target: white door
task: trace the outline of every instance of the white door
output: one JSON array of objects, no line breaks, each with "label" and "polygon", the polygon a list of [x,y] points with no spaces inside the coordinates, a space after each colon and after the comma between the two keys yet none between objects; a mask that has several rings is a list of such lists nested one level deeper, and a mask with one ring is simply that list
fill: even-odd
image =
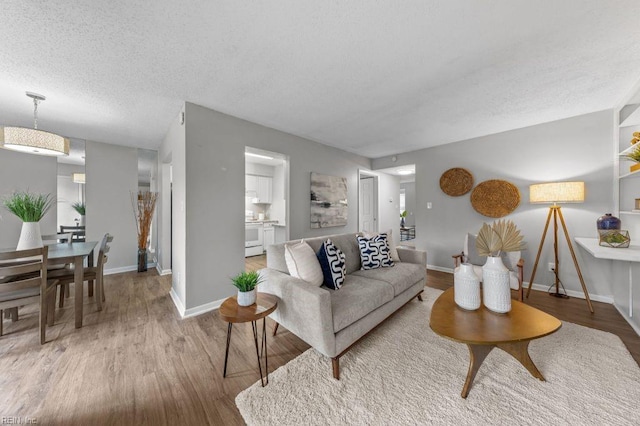
[{"label": "white door", "polygon": [[367,178],[360,178],[359,214],[360,218],[360,231],[367,232],[376,232],[377,230],[375,219],[374,177],[369,177]]}]

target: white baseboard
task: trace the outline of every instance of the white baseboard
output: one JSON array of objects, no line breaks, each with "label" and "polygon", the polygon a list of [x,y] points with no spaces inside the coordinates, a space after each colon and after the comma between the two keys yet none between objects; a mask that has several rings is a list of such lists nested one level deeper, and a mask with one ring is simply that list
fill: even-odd
[{"label": "white baseboard", "polygon": [[107,269],[104,270],[104,275],[109,275],[127,272],[136,271],[137,271],[137,265],[131,265],[129,266]]},{"label": "white baseboard", "polygon": [[171,269],[168,269],[162,270],[159,264],[156,264],[155,267],[159,275],[162,276],[173,274]]},{"label": "white baseboard", "polygon": [[219,308],[226,298],[214,301],[192,308],[187,309],[184,314],[182,318],[187,318],[197,316],[211,311]]},{"label": "white baseboard", "polygon": [[621,315],[628,323],[640,337],[640,326],[632,322],[631,321],[628,315],[628,312],[626,312],[617,305],[618,304],[613,303],[614,306],[618,311]]},{"label": "white baseboard", "polygon": [[453,273],[453,269],[452,268],[440,267],[435,265],[431,265],[427,264],[427,269],[432,270],[448,273]]},{"label": "white baseboard", "polygon": [[170,296],[174,303],[182,319],[193,317],[206,313],[219,308],[226,298],[214,301],[192,308],[186,309],[183,303],[175,292],[173,288],[170,291]]},{"label": "white baseboard", "polygon": [[[590,294],[590,300],[611,304],[613,304],[613,296],[605,296],[594,294]],[[448,273],[454,273],[452,268],[441,267],[434,265],[427,265],[427,269]],[[576,298],[586,299],[585,295],[580,291],[571,290],[567,290],[566,292],[568,296]],[[534,283],[531,290],[546,292],[550,286],[541,284]],[[527,291],[529,284],[529,282],[523,282],[523,286]]]},{"label": "white baseboard", "polygon": [[185,310],[184,304],[182,302],[172,287],[170,291],[170,296],[174,303],[175,307],[176,307],[181,318],[184,318]]},{"label": "white baseboard", "polygon": [[[589,294],[591,300],[611,304],[613,304],[613,297],[594,294]],[[586,299],[586,298],[582,291],[570,290],[566,290],[566,294],[571,297],[575,298]],[[534,290],[544,292],[548,292],[550,285],[546,285],[534,283],[531,290]],[[522,284],[526,291],[529,285],[528,281]]]}]

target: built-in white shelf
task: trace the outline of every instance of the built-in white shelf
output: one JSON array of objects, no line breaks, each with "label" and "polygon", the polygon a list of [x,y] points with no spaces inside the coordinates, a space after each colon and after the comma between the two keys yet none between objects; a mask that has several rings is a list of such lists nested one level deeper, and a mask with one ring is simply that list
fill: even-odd
[{"label": "built-in white shelf", "polygon": [[640,215],[640,211],[620,211],[619,213],[621,214],[634,215]]},{"label": "built-in white shelf", "polygon": [[[640,147],[640,145],[638,144],[633,144],[635,145],[631,145],[627,148],[619,153],[619,156],[625,156],[635,150],[635,149]],[[631,161],[633,160],[628,160]]]},{"label": "built-in white shelf", "polygon": [[620,175],[618,179],[622,179],[630,177],[636,177],[640,176],[640,170],[637,170],[632,172]]},{"label": "built-in white shelf", "polygon": [[640,104],[632,104],[630,105],[626,105],[620,112],[620,117],[621,121],[619,125],[621,127],[626,127],[638,125],[640,124]]}]

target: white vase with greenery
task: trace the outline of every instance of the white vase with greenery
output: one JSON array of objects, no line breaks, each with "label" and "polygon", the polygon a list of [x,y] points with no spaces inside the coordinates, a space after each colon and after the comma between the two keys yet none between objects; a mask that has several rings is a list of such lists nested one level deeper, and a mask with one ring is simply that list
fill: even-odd
[{"label": "white vase with greenery", "polygon": [[85,213],[86,215],[86,207],[85,203],[82,202],[72,203],[72,208],[80,215],[79,226],[86,226]]},{"label": "white vase with greenery", "polygon": [[27,192],[16,192],[11,195],[3,199],[3,204],[6,209],[23,221],[20,237],[17,246],[17,250],[25,250],[34,248],[43,247],[40,226],[40,221],[53,205],[54,201],[50,194],[34,194]]},{"label": "white vase with greenery", "polygon": [[257,271],[252,271],[250,272],[243,272],[232,278],[233,285],[238,289],[237,298],[237,302],[239,306],[249,306],[256,303],[257,295],[257,286],[262,280],[262,278]]},{"label": "white vase with greenery", "polygon": [[504,266],[500,252],[509,252],[523,250],[523,238],[513,221],[495,221],[492,225],[483,224],[476,240],[476,245],[479,255],[487,257],[487,261],[483,267],[483,301],[487,309],[499,313],[508,313],[511,309],[511,295],[509,269]]}]

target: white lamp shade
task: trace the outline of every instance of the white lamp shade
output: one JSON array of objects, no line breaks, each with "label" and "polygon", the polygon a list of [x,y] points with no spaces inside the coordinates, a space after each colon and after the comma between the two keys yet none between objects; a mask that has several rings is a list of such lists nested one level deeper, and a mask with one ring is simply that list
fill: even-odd
[{"label": "white lamp shade", "polygon": [[68,155],[69,151],[69,140],[61,136],[44,131],[29,128],[17,127],[0,127],[0,147],[13,150],[29,153],[54,156]]},{"label": "white lamp shade", "polygon": [[584,202],[585,198],[585,187],[584,182],[552,182],[550,183],[543,183],[530,185],[530,203],[575,203]]}]

